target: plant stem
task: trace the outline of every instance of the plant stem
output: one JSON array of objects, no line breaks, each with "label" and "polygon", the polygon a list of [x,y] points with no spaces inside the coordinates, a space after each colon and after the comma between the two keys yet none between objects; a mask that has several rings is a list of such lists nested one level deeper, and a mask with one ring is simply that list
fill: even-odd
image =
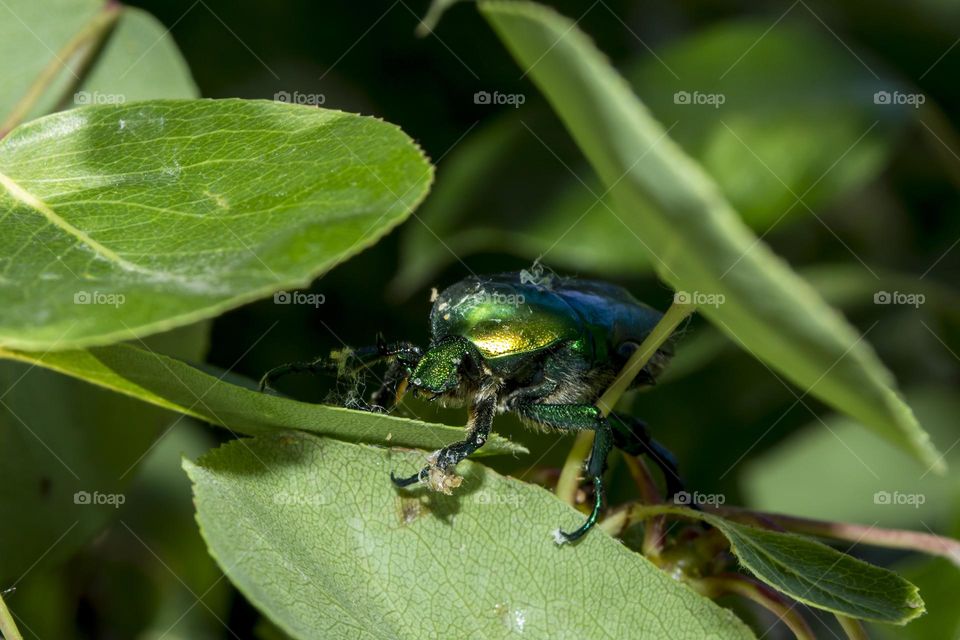
[{"label": "plant stem", "polygon": [[24,640],[18,629],[13,618],[12,614],[7,607],[2,597],[3,593],[0,591],[0,635],[6,640]]},{"label": "plant stem", "polygon": [[[696,309],[695,305],[674,302],[628,360],[615,379],[596,403],[603,417],[608,416],[620,398],[656,352],[671,335],[678,325]],[[556,495],[569,504],[575,504],[576,491],[579,484],[579,473],[588,454],[594,438],[593,432],[584,431],[578,434],[564,464],[556,488]]]},{"label": "plant stem", "polygon": [[840,614],[834,614],[849,639],[850,640],[869,640],[866,632],[860,621]]},{"label": "plant stem", "polygon": [[578,433],[564,464],[556,486],[556,495],[567,504],[574,506],[576,501],[576,495],[579,484],[579,474],[592,445],[594,433],[589,430]]},{"label": "plant stem", "polygon": [[615,511],[599,522],[597,526],[611,536],[617,536],[622,533],[628,521],[629,509],[620,508]]},{"label": "plant stem", "polygon": [[29,87],[25,95],[20,99],[0,126],[0,140],[4,137],[26,117],[68,63],[73,56],[86,47],[91,52],[96,44],[115,22],[123,8],[120,3],[108,2],[100,12],[58,51]]},{"label": "plant stem", "polygon": [[895,529],[884,529],[865,525],[825,521],[773,513],[754,511],[737,507],[705,507],[705,510],[712,511],[728,519],[746,521],[768,528],[771,523],[787,531],[832,539],[856,542],[873,546],[918,551],[947,558],[960,567],[960,541],[954,539],[927,533]]},{"label": "plant stem", "polygon": [[[625,460],[629,470],[637,485],[643,502],[647,504],[658,504],[662,502],[660,493],[644,461],[638,457],[626,456]],[[663,547],[665,523],[665,518],[661,516],[649,519],[645,524],[642,551],[646,557],[651,558],[659,556]],[[629,525],[629,513],[627,510],[627,517],[624,526]]]},{"label": "plant stem", "polygon": [[701,578],[691,582],[692,586],[703,595],[712,599],[728,594],[735,594],[746,598],[760,605],[772,613],[792,631],[798,640],[815,640],[815,635],[806,621],[795,607],[794,603],[771,588],[755,579],[737,574],[723,574],[717,576]]},{"label": "plant stem", "polygon": [[695,310],[696,306],[692,304],[684,304],[674,302],[644,340],[640,346],[631,356],[618,375],[601,397],[596,404],[605,418],[610,413],[636,377],[657,351],[673,333],[676,328]]}]

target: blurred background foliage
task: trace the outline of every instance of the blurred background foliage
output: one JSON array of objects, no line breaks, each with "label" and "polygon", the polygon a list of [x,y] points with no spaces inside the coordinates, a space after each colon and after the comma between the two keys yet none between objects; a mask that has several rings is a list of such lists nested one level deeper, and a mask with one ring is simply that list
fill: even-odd
[{"label": "blurred background foliage", "polygon": [[[917,2],[688,0],[665,2],[606,0],[597,3],[551,2],[596,40],[678,142],[710,172],[751,227],[803,274],[864,333],[894,373],[920,418],[955,470],[960,466],[960,396],[960,247],[960,139],[956,132],[960,102],[960,4],[938,0]],[[426,1],[233,3],[220,0],[133,1],[168,25],[204,97],[272,98],[278,92],[324,95],[325,107],[376,115],[398,124],[421,144],[438,166],[435,188],[419,212],[384,241],[320,279],[312,288],[327,300],[320,308],[255,303],[214,321],[206,361],[254,379],[274,365],[373,341],[375,334],[426,343],[430,291],[473,273],[529,268],[536,258],[559,272],[615,280],[658,309],[668,307],[672,293],[652,276],[640,229],[631,229],[605,205],[602,187],[545,103],[469,4],[454,7],[427,38],[413,36]],[[786,383],[698,318],[682,335],[673,367],[654,391],[633,398],[633,409],[677,455],[688,485],[706,493],[724,493],[729,503],[782,512],[956,535],[960,532],[960,474],[937,477]],[[130,481],[127,504],[103,518],[112,524],[73,558],[47,558],[20,583],[11,605],[38,637],[69,637],[76,624],[91,637],[279,637],[227,583],[207,555],[194,525],[188,484],[179,467],[179,454],[194,457],[226,435],[183,418],[162,438]],[[954,605],[960,574],[944,561],[855,549],[870,560],[902,570],[920,586],[930,614],[901,631],[877,630],[884,637],[955,638],[960,632],[960,613]],[[524,431],[506,417],[496,427],[530,447],[529,458],[486,461],[499,469],[527,479],[544,477],[563,462],[570,439]],[[110,435],[116,425],[79,410],[47,421],[102,428],[101,442],[118,444],[116,466],[130,466],[160,428],[142,429],[143,443]],[[44,395],[72,393],[54,373],[31,372],[24,382],[38,404]],[[284,386],[294,396],[321,401],[330,384],[303,378]],[[874,304],[877,291],[925,294],[920,307]],[[877,491],[924,494],[923,506],[875,504]],[[525,95],[523,106],[475,104],[478,91]],[[875,103],[876,91],[924,95],[921,107]],[[724,94],[723,105],[676,104],[675,93]],[[137,420],[150,425],[160,413],[140,406]],[[431,408],[409,403],[402,410],[436,417]],[[198,358],[202,346],[191,344],[179,353]],[[88,392],[87,404],[106,391]]]}]

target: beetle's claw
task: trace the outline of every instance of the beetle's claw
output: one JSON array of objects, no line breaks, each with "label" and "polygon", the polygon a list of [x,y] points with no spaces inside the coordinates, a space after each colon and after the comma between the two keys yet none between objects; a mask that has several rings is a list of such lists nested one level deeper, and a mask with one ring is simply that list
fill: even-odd
[{"label": "beetle's claw", "polygon": [[395,486],[402,488],[418,483],[423,483],[433,490],[448,495],[452,495],[454,489],[461,485],[463,478],[450,470],[431,465],[420,470],[417,474],[404,478],[397,478],[392,471],[390,477]]},{"label": "beetle's claw", "polygon": [[583,525],[575,531],[569,533],[559,529],[554,532],[554,541],[559,545],[576,542],[578,540],[593,526],[588,522]]},{"label": "beetle's claw", "polygon": [[421,472],[405,478],[398,478],[391,470],[390,475],[391,480],[396,487],[401,488],[407,487],[421,481]]},{"label": "beetle's claw", "polygon": [[593,479],[595,491],[595,499],[593,508],[591,513],[583,524],[579,528],[572,532],[568,533],[558,529],[554,533],[554,539],[557,544],[572,543],[580,539],[595,525],[599,517],[604,493],[602,478],[596,475]]}]

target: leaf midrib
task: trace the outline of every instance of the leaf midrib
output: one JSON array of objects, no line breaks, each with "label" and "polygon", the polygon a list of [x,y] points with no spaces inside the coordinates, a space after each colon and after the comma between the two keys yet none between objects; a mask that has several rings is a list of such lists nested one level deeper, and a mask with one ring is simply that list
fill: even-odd
[{"label": "leaf midrib", "polygon": [[[884,609],[877,609],[865,602],[850,599],[839,593],[827,591],[819,586],[826,574],[817,580],[812,580],[804,574],[788,565],[761,545],[756,543],[745,536],[737,536],[743,544],[751,548],[759,555],[765,557],[775,565],[779,567],[782,572],[794,575],[799,581],[807,586],[807,591],[803,594],[796,597],[802,601],[808,601],[807,596],[811,591],[818,590],[822,593],[827,593],[835,600],[869,612],[876,615],[878,620],[891,621],[890,617],[886,615]],[[900,616],[897,620],[908,618],[910,616]],[[871,593],[864,590],[864,595]]]},{"label": "leaf midrib", "polygon": [[97,254],[108,261],[128,271],[149,272],[148,269],[124,259],[115,252],[97,241],[84,231],[71,224],[52,209],[47,203],[24,188],[4,173],[0,172],[0,184],[12,198],[22,203],[43,216],[47,221],[92,250]]}]

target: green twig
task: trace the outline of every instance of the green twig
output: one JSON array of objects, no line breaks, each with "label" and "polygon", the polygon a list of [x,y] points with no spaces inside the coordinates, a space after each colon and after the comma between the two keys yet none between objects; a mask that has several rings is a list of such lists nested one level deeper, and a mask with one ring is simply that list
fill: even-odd
[{"label": "green twig", "polygon": [[[657,351],[669,338],[675,330],[695,309],[695,305],[674,302],[628,360],[615,379],[596,403],[603,417],[608,416],[621,397]],[[579,484],[579,474],[593,441],[594,433],[585,431],[578,434],[574,444],[564,464],[557,484],[556,495],[572,505],[575,500],[576,490]]]},{"label": "green twig", "polygon": [[[647,504],[657,504],[662,503],[662,497],[644,461],[639,457],[626,456],[625,460],[628,468],[637,485],[642,501]],[[663,548],[663,543],[665,535],[665,519],[662,515],[651,519],[644,524],[644,538],[642,546],[643,555],[649,558],[654,558],[660,555]],[[625,519],[629,521],[629,511]]]},{"label": "green twig", "polygon": [[933,534],[897,529],[887,529],[857,524],[833,522],[759,511],[754,511],[738,507],[715,507],[705,506],[705,510],[712,511],[721,516],[733,520],[745,521],[766,528],[778,527],[791,532],[831,539],[849,541],[872,546],[917,551],[946,558],[960,567],[960,541],[950,538]]},{"label": "green twig", "polygon": [[869,640],[868,636],[861,622],[855,619],[839,614],[834,614],[847,636],[849,640]]},{"label": "green twig", "polygon": [[6,640],[23,640],[23,637],[19,631],[11,613],[7,607],[2,597],[4,592],[0,592],[0,636]]},{"label": "green twig", "polygon": [[575,505],[577,490],[579,486],[579,474],[592,445],[594,432],[590,431],[584,431],[577,434],[575,441],[563,465],[555,490],[557,496],[571,506]]},{"label": "green twig", "polygon": [[660,347],[666,342],[676,329],[695,309],[695,305],[674,302],[638,348],[631,356],[616,378],[597,402],[598,407],[604,417],[608,416],[621,397]]},{"label": "green twig", "polygon": [[691,581],[691,585],[702,595],[714,599],[727,594],[732,594],[747,598],[768,610],[789,628],[798,640],[815,640],[815,635],[792,601],[768,586],[753,578],[736,574],[723,574],[721,575],[701,578]]}]

